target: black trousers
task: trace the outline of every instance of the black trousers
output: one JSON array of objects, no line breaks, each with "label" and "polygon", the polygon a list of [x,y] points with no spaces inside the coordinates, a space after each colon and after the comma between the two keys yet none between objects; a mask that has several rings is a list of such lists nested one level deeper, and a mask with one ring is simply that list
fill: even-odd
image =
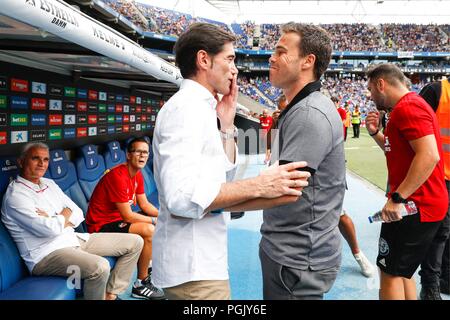
[{"label": "black trousers", "polygon": [[[446,216],[436,234],[425,258],[421,265],[421,269],[419,273],[421,280],[422,287],[428,287],[432,286],[435,287],[439,286],[439,281],[441,276],[448,279],[450,270],[449,269],[449,251],[448,247],[450,228],[450,202],[449,204],[449,208]],[[446,181],[447,189],[450,196],[450,181]],[[445,248],[447,252],[445,254]]]},{"label": "black trousers", "polygon": [[353,137],[359,138],[360,130],[360,124],[352,124],[353,130]]}]

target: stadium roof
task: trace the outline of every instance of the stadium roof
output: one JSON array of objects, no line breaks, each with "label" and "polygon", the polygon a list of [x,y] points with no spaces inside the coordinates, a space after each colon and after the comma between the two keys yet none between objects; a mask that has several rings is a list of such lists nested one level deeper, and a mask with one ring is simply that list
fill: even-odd
[{"label": "stadium roof", "polygon": [[195,16],[210,18],[229,23],[233,21],[240,22],[250,20],[259,23],[281,23],[293,20],[297,21],[315,23],[370,23],[374,24],[383,23],[411,23],[426,24],[430,23],[441,24],[448,24],[450,20],[450,1],[446,0],[383,0],[349,0],[345,1],[299,0],[292,0],[288,1],[282,0],[262,1],[252,0],[137,0],[135,1],[191,14]]}]

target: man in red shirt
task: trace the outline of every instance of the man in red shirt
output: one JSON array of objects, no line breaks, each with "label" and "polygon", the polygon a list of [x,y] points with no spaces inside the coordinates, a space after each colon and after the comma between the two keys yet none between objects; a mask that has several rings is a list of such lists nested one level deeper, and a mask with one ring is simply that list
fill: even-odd
[{"label": "man in red shirt", "polygon": [[[141,170],[146,164],[149,154],[149,143],[143,138],[136,138],[129,143],[127,149],[127,162],[117,166],[104,175],[95,188],[90,201],[86,217],[86,221],[89,233],[98,232],[114,232],[139,234],[144,240],[144,246],[138,261],[138,278],[132,287],[132,297],[150,299],[165,299],[164,293],[159,289],[153,286],[151,282],[149,265],[152,257],[152,239],[158,211],[147,199],[144,188],[144,181]],[[143,214],[133,212],[131,206],[138,204]]]},{"label": "man in red shirt", "polygon": [[259,133],[260,141],[260,152],[263,151],[266,153],[266,160],[268,156],[268,148],[270,148],[270,142],[268,142],[268,133],[272,127],[273,123],[273,119],[271,115],[269,115],[267,110],[265,109],[264,109],[262,114],[260,117],[260,127],[261,129]]},{"label": "man in red shirt", "polygon": [[[443,154],[438,122],[435,114],[431,108],[421,97],[407,89],[407,80],[399,68],[391,64],[381,64],[368,71],[368,88],[378,110],[390,110],[390,117],[383,135],[379,129],[379,112],[370,112],[366,119],[366,126],[369,133],[384,151],[387,159],[389,190],[387,202],[382,210],[383,223],[380,234],[377,264],[380,269],[380,299],[417,299],[416,286],[412,276],[424,258],[437,230],[447,211],[448,197],[444,180]],[[401,217],[402,206],[409,201],[413,201],[418,209],[418,214]]]}]

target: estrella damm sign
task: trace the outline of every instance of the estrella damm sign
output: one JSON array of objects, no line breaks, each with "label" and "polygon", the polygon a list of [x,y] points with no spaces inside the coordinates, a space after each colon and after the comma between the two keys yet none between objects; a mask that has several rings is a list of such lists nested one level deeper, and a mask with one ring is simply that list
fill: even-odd
[{"label": "estrella damm sign", "polygon": [[0,95],[0,108],[6,108],[7,104],[7,97],[4,95]]},{"label": "estrella damm sign", "polygon": [[75,97],[76,95],[76,89],[73,87],[64,87],[64,96],[69,97]]}]

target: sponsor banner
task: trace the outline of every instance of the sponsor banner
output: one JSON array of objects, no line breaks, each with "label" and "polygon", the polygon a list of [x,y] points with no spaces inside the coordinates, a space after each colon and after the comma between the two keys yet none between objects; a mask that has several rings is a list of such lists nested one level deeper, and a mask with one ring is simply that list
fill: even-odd
[{"label": "sponsor banner", "polygon": [[142,131],[145,131],[147,126],[144,122],[142,125],[141,123],[141,127]]},{"label": "sponsor banner", "polygon": [[[43,114],[32,114],[31,117],[31,125],[34,126],[45,126],[47,122],[47,115]],[[34,140],[32,139],[31,139],[32,141]]]},{"label": "sponsor banner", "polygon": [[46,83],[36,82],[32,82],[32,93],[39,94],[46,94],[47,92],[47,87]]},{"label": "sponsor banner", "polygon": [[136,131],[136,127],[133,123],[131,126],[130,124],[130,132],[135,132]]},{"label": "sponsor banner", "polygon": [[7,106],[7,97],[4,95],[0,95],[0,108],[5,109]]},{"label": "sponsor banner", "polygon": [[27,80],[12,78],[11,81],[11,91],[22,92],[28,92],[29,90],[29,85]]},{"label": "sponsor banner", "polygon": [[129,113],[130,111],[130,106],[128,105],[123,105],[123,112],[125,113]]},{"label": "sponsor banner", "polygon": [[74,111],[76,110],[76,106],[74,101],[65,101],[63,102],[64,110],[67,111]]},{"label": "sponsor banner", "polygon": [[87,112],[87,104],[86,102],[78,101],[77,104],[77,111],[80,112]]},{"label": "sponsor banner", "polygon": [[69,97],[76,97],[76,88],[74,87],[64,87],[64,96]]},{"label": "sponsor banner", "polygon": [[74,128],[65,128],[64,131],[64,138],[66,139],[75,138],[76,136],[76,129]]},{"label": "sponsor banner", "polygon": [[156,118],[155,115],[151,115],[151,121],[154,122],[155,122]]},{"label": "sponsor banner", "polygon": [[28,115],[26,114],[11,114],[10,117],[10,122],[11,126],[27,126],[28,124]]},{"label": "sponsor banner", "polygon": [[127,133],[130,132],[130,126],[128,125],[123,125],[123,133]]},{"label": "sponsor banner", "polygon": [[46,139],[46,130],[34,130],[30,132],[30,141],[45,141]]},{"label": "sponsor banner", "polygon": [[130,115],[129,120],[129,121],[133,123],[134,122],[136,122],[136,118],[135,115]]},{"label": "sponsor banner", "polygon": [[142,102],[142,98],[140,97],[136,97],[136,104],[141,104]]},{"label": "sponsor banner", "polygon": [[3,145],[7,143],[7,132],[3,132],[5,131],[1,132],[0,133],[0,145]]},{"label": "sponsor banner", "polygon": [[32,98],[31,101],[31,109],[34,110],[46,110],[47,106],[47,100],[42,98]]},{"label": "sponsor banner", "polygon": [[106,101],[107,99],[107,93],[105,92],[99,91],[98,94],[98,100],[102,101]]},{"label": "sponsor banner", "polygon": [[62,111],[62,100],[55,100],[51,99],[50,101],[49,99],[49,110],[56,111]]},{"label": "sponsor banner", "polygon": [[88,93],[89,100],[98,100],[98,92],[93,90],[89,90]]},{"label": "sponsor banner", "polygon": [[28,131],[11,131],[11,144],[21,143],[25,143],[28,142]]},{"label": "sponsor banner", "polygon": [[58,125],[62,125],[63,123],[63,115],[61,114],[50,114],[49,117],[49,125],[51,126]]},{"label": "sponsor banner", "polygon": [[114,134],[115,132],[115,127],[113,126],[108,126],[107,130],[108,134]]},{"label": "sponsor banner", "polygon": [[139,113],[143,112],[142,111],[142,107],[141,106],[137,106],[136,108],[136,112]]},{"label": "sponsor banner", "polygon": [[49,140],[60,140],[62,137],[62,129],[50,129],[49,132]]},{"label": "sponsor banner", "polygon": [[98,123],[102,124],[107,123],[107,116],[105,115],[99,115],[98,118]]},{"label": "sponsor banner", "polygon": [[147,107],[146,110],[147,113],[151,113],[152,112],[152,108],[151,107]]},{"label": "sponsor banner", "polygon": [[131,96],[130,98],[130,102],[131,104],[135,104],[136,102],[136,97],[135,96]]},{"label": "sponsor banner", "polygon": [[77,118],[77,123],[79,124],[83,124],[87,123],[87,116],[85,115],[78,115]]},{"label": "sponsor banner", "polygon": [[147,120],[147,116],[146,115],[142,115],[142,119],[141,117],[142,122],[146,122]]},{"label": "sponsor banner", "polygon": [[106,104],[98,104],[98,111],[103,113],[106,112]]},{"label": "sponsor banner", "polygon": [[122,133],[123,129],[122,131],[122,126],[117,126],[116,129],[116,133]]},{"label": "sponsor banner", "polygon": [[136,117],[136,122],[141,122],[141,116],[139,115],[137,116]]},{"label": "sponsor banner", "polygon": [[88,124],[96,124],[97,122],[97,115],[88,115]]},{"label": "sponsor banner", "polygon": [[76,123],[76,115],[74,114],[68,114],[64,115],[64,124],[67,125],[75,125]]},{"label": "sponsor banner", "polygon": [[10,107],[13,109],[28,109],[28,99],[27,97],[15,96],[11,96],[10,99]]},{"label": "sponsor banner", "polygon": [[115,112],[118,113],[122,113],[123,111],[123,105],[119,104],[116,104],[116,107]]},{"label": "sponsor banner", "polygon": [[88,111],[91,112],[96,112],[98,111],[98,107],[96,103],[91,103],[91,101],[88,105]]},{"label": "sponsor banner", "polygon": [[110,101],[114,101],[116,98],[115,94],[111,93],[108,93],[107,100]]},{"label": "sponsor banner", "polygon": [[85,127],[80,127],[78,128],[77,129],[77,138],[82,137],[87,137],[87,128]]},{"label": "sponsor banner", "polygon": [[117,95],[116,97],[116,101],[119,102],[123,102],[123,96],[121,95]]},{"label": "sponsor banner", "polygon": [[130,113],[135,113],[136,111],[136,107],[132,106],[130,108]]},{"label": "sponsor banner", "polygon": [[63,94],[63,87],[59,85],[54,84],[50,84],[49,86],[49,90],[48,90],[50,95],[58,96],[62,96]]},{"label": "sponsor banner", "polygon": [[115,121],[115,116],[113,115],[108,115],[107,120],[108,123],[114,123]]},{"label": "sponsor banner", "polygon": [[122,115],[116,115],[116,123],[122,123],[123,120]]},{"label": "sponsor banner", "polygon": [[123,121],[124,123],[128,123],[130,120],[130,119],[129,115],[123,115]]},{"label": "sponsor banner", "polygon": [[97,127],[89,127],[88,130],[88,136],[97,136]]},{"label": "sponsor banner", "polygon": [[6,126],[7,124],[7,114],[5,113],[0,113],[0,126]]},{"label": "sponsor banner", "polygon": [[129,103],[130,101],[130,97],[128,96],[123,96],[123,102]]},{"label": "sponsor banner", "polygon": [[98,135],[105,135],[107,132],[107,127],[105,126],[99,126],[98,129]]},{"label": "sponsor banner", "polygon": [[0,76],[0,90],[6,90],[7,88],[7,78],[3,76]]},{"label": "sponsor banner", "polygon": [[107,107],[107,111],[110,112],[114,113],[115,111],[115,105],[111,104],[108,104]]},{"label": "sponsor banner", "polygon": [[85,89],[78,89],[77,94],[78,94],[78,98],[85,99],[87,99],[87,90]]}]

